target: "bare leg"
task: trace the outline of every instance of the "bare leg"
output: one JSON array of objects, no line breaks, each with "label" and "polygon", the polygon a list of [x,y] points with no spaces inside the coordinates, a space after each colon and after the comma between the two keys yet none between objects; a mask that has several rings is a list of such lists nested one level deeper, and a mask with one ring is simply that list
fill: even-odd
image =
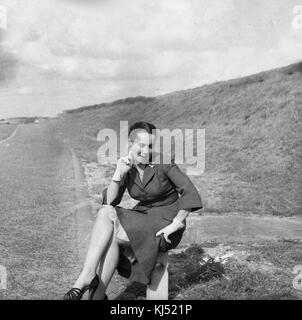
[{"label": "bare leg", "polygon": [[100,263],[98,270],[98,274],[100,279],[100,283],[96,292],[95,291],[94,300],[103,300],[104,298],[106,289],[111,279],[118,264],[119,260],[119,244],[117,240],[113,235],[112,238],[107,250]]},{"label": "bare leg", "polygon": [[90,243],[82,271],[79,277],[75,283],[73,287],[82,289],[86,285],[90,284],[91,280],[92,280],[96,273],[98,264],[106,249],[112,237],[114,229],[113,221],[109,218],[109,210],[116,210],[110,206],[103,206],[99,211],[93,229],[91,238]]}]

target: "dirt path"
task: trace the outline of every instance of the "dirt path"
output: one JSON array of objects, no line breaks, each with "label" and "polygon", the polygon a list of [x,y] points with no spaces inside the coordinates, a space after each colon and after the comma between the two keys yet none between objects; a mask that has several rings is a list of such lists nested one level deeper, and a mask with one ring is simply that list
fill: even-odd
[{"label": "dirt path", "polygon": [[21,125],[15,135],[0,146],[0,215],[1,219],[0,230],[0,264],[7,269],[7,290],[0,290],[0,299],[60,299],[65,291],[69,288],[80,268],[80,257],[77,244],[77,233],[78,227],[74,207],[76,203],[74,171],[72,163],[72,156],[70,152],[48,124],[44,123],[40,125]]},{"label": "dirt path", "polygon": [[10,136],[5,139],[1,140],[0,141],[0,145],[6,143],[8,143],[10,139],[11,140],[16,135],[19,129],[19,126],[17,126]]},{"label": "dirt path", "polygon": [[302,239],[302,218],[297,217],[293,218],[282,218],[274,217],[252,216],[227,215],[210,215],[206,216],[197,216],[189,217],[186,231],[183,238],[182,243],[202,243],[206,241],[227,242],[254,242],[266,240],[297,239]]}]

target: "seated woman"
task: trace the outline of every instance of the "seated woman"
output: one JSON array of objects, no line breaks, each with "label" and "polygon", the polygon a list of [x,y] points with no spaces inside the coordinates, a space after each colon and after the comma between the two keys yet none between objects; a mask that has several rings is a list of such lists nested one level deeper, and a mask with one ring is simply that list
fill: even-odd
[{"label": "seated woman", "polygon": [[[202,203],[198,192],[189,178],[179,168],[173,161],[169,164],[152,164],[152,148],[156,138],[154,125],[144,122],[138,122],[131,126],[128,133],[130,146],[130,151],[129,155],[118,160],[115,172],[109,186],[104,193],[104,204],[98,213],[93,230],[88,251],[81,274],[74,284],[73,288],[64,295],[64,299],[81,299],[84,292],[89,290],[89,299],[108,299],[105,292],[115,270],[119,266],[121,254],[120,248],[128,249],[128,257],[132,263],[132,280],[149,285],[159,251],[167,251],[176,247],[179,243],[186,227],[185,220],[190,212],[202,208]],[[126,209],[118,206],[126,189],[132,198],[140,201],[133,209]]]}]

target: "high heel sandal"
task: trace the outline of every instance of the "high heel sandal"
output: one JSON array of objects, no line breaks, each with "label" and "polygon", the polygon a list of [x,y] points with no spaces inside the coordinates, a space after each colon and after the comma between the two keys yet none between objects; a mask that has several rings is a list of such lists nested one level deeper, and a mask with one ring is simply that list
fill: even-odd
[{"label": "high heel sandal", "polygon": [[92,300],[97,288],[99,284],[99,279],[98,275],[96,275],[91,282],[90,285],[85,286],[83,289],[75,288],[70,289],[65,295],[64,294],[63,300],[81,300],[82,297],[84,293],[88,290],[89,290],[89,293],[88,300]]}]

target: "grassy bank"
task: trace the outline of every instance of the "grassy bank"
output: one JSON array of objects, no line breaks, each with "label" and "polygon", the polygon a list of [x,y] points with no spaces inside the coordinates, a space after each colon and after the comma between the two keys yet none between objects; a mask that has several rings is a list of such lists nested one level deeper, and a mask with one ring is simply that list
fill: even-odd
[{"label": "grassy bank", "polygon": [[302,128],[302,63],[283,68],[265,72],[247,77],[213,84],[152,98],[138,97],[69,111],[62,114],[58,121],[58,130],[64,138],[68,139],[80,158],[90,161],[97,161],[97,151],[101,144],[95,140],[100,129],[109,128],[115,129],[119,133],[119,120],[127,120],[131,123],[140,120],[152,121],[160,128],[204,128],[206,133],[206,169],[204,175],[192,177],[204,200],[204,210],[208,212],[236,212],[283,216],[301,215],[302,201],[302,182],[300,178],[302,170],[302,146],[301,142]]},{"label": "grassy bank", "polygon": [[[229,216],[225,213],[240,214],[256,214],[257,219],[268,215],[281,217],[302,215],[302,207],[302,146],[301,142],[302,130],[302,63],[266,72],[251,76],[151,98],[140,97],[82,108],[65,112],[57,120],[57,133],[71,145],[82,160],[90,194],[96,197],[107,184],[114,169],[113,166],[103,166],[97,163],[97,151],[101,144],[96,139],[98,132],[102,129],[109,127],[119,133],[120,120],[127,120],[131,123],[142,120],[151,122],[160,128],[206,128],[206,169],[204,175],[191,177],[202,197],[204,205],[203,213],[213,213]],[[227,245],[207,242],[193,245],[189,243],[180,251],[181,247],[171,252],[170,257],[169,299],[302,299],[302,293],[293,286],[294,276],[293,271],[294,267],[302,264],[302,241],[260,241],[257,231],[254,240],[243,243],[242,238],[234,244],[228,239]],[[144,299],[146,287],[133,282],[116,298],[121,299]],[[126,283],[122,278],[119,283]],[[130,200],[126,196],[125,203]],[[245,225],[240,227],[250,228]]]}]

